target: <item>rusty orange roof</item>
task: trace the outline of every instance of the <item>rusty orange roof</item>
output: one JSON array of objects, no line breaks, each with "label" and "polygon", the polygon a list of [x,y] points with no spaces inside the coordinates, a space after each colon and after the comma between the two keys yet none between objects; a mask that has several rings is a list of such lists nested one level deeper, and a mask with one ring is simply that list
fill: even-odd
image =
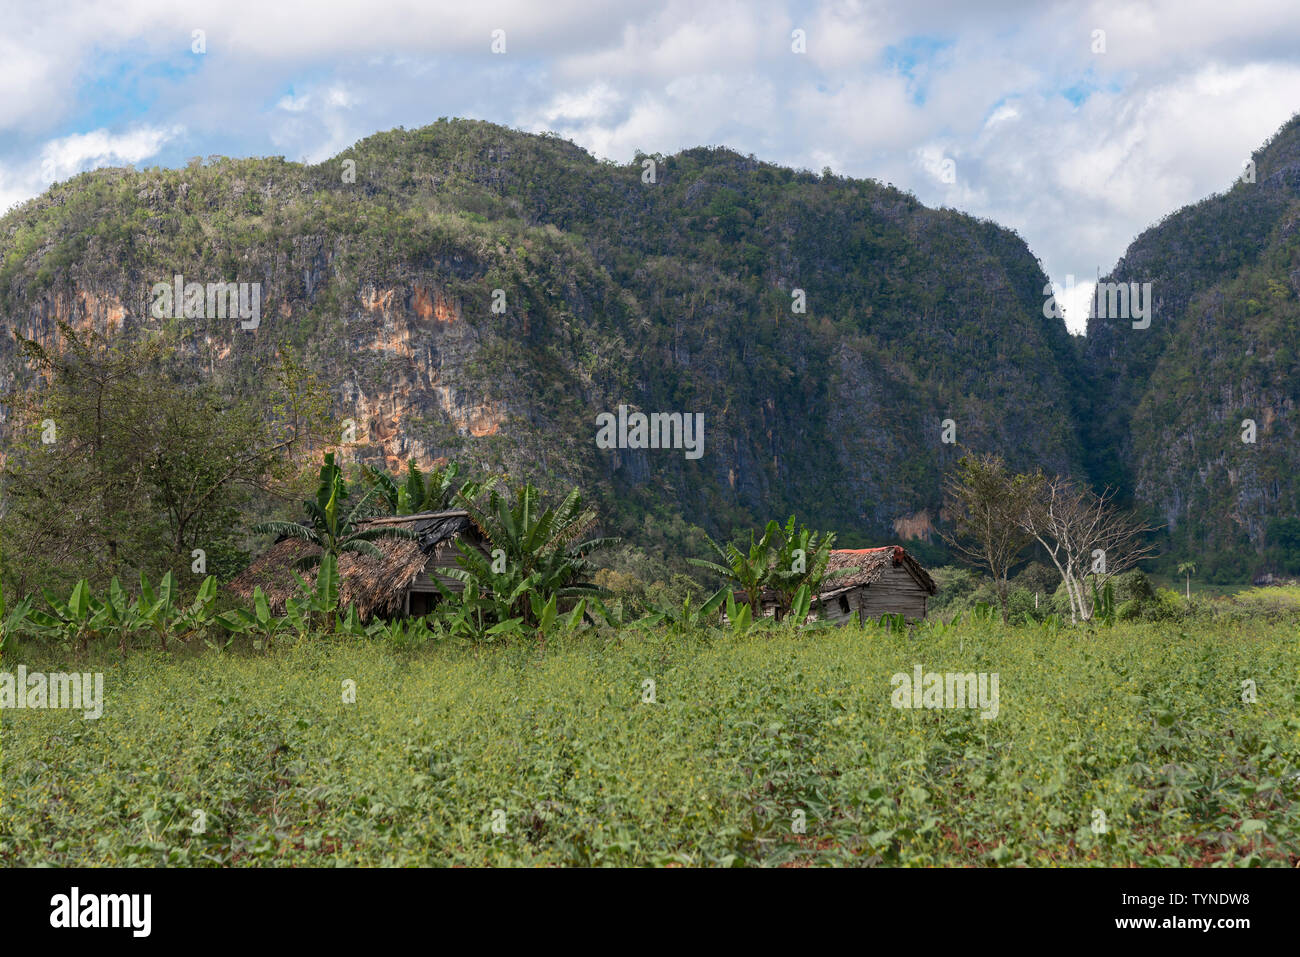
[{"label": "rusty orange roof", "polygon": [[900,544],[873,548],[831,550],[826,573],[843,572],[853,568],[857,570],[823,581],[822,597],[850,588],[870,584],[878,579],[887,567],[902,565],[922,587],[933,595],[937,590],[937,585],[921,565]]}]

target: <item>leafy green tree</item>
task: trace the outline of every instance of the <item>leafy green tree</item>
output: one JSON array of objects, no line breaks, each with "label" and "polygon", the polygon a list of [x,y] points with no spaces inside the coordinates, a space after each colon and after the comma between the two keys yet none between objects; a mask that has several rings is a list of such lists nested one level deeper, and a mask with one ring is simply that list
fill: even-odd
[{"label": "leafy green tree", "polygon": [[255,399],[231,399],[213,382],[195,384],[175,374],[184,361],[161,335],[103,337],[59,324],[59,346],[51,348],[20,338],[23,357],[41,377],[28,389],[15,390],[4,398],[13,411],[11,427],[16,436],[3,471],[5,519],[0,534],[13,560],[6,574],[23,594],[40,582],[62,588],[84,576],[96,587],[129,570],[156,575],[168,570],[189,571],[195,548],[214,556],[240,553],[241,519],[251,505],[298,470],[287,454],[303,439],[310,417],[305,411],[294,421],[280,418]]},{"label": "leafy green tree", "polygon": [[333,453],[326,453],[320,472],[316,500],[306,500],[303,504],[307,517],[306,522],[274,521],[260,523],[251,528],[254,533],[294,538],[317,547],[304,553],[295,563],[295,567],[304,570],[320,565],[324,556],[329,555],[336,561],[342,554],[350,552],[380,559],[383,555],[372,542],[386,538],[416,539],[415,531],[400,526],[364,524],[368,514],[367,508],[378,487],[372,488],[350,508],[345,510],[344,503],[349,494],[342,470],[335,462]]},{"label": "leafy green tree", "polygon": [[460,496],[472,500],[486,487],[490,487],[491,481],[486,484],[469,481],[457,484],[460,468],[458,463],[452,462],[442,468],[436,468],[426,474],[419,467],[415,459],[408,460],[406,478],[401,484],[385,471],[375,466],[367,466],[366,478],[378,491],[379,497],[390,515],[406,515],[450,509]]},{"label": "leafy green tree", "polygon": [[596,523],[596,512],[584,506],[580,492],[575,488],[556,506],[542,507],[539,489],[528,482],[511,496],[494,488],[482,506],[464,495],[457,498],[487,539],[490,551],[488,555],[467,544],[457,541],[459,568],[448,570],[448,574],[470,586],[490,607],[490,616],[500,623],[516,618],[531,628],[541,619],[534,603],[539,600],[543,609],[552,597],[564,598],[582,595],[595,595],[601,590],[589,580],[597,569],[588,556],[594,551],[617,543],[616,537],[583,538]]},{"label": "leafy green tree", "polygon": [[1007,469],[1000,456],[987,454],[963,456],[958,462],[956,471],[945,479],[946,510],[954,517],[954,530],[944,535],[946,541],[964,561],[987,570],[993,579],[1004,624],[1008,621],[1008,574],[1020,554],[1034,538],[1027,526],[1028,518],[1045,479],[1040,475],[1012,475]]}]

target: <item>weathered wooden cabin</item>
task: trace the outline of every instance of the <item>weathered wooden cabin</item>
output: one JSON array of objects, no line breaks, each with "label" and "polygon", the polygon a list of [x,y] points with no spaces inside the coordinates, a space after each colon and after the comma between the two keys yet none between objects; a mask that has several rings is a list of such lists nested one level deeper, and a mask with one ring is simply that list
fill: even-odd
[{"label": "weathered wooden cabin", "polygon": [[[347,552],[339,559],[340,603],[343,608],[355,606],[362,618],[400,618],[427,614],[441,597],[433,576],[454,594],[463,591],[463,583],[437,570],[456,567],[457,541],[468,543],[488,554],[488,543],[465,510],[453,510],[371,519],[370,525],[401,525],[413,529],[416,539],[383,538],[372,541],[383,559]],[[282,538],[228,584],[226,590],[245,600],[251,600],[255,588],[261,586],[273,614],[284,614],[286,600],[296,595],[295,562],[314,547],[296,539]],[[297,573],[309,581],[314,580],[314,572]]]},{"label": "weathered wooden cabin", "polygon": [[[813,607],[820,618],[844,624],[854,621],[873,621],[884,615],[902,614],[909,622],[925,618],[927,598],[937,593],[937,585],[922,566],[902,546],[894,545],[879,548],[832,550],[821,593],[814,598]],[[832,573],[852,568],[857,570],[846,575],[829,577]]]}]

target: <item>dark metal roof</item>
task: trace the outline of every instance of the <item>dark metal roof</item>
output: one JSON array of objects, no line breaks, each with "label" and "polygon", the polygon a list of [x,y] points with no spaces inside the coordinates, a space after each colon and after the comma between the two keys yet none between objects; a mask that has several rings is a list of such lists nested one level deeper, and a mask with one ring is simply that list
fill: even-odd
[{"label": "dark metal roof", "polygon": [[421,513],[399,516],[386,516],[370,520],[368,524],[383,525],[402,525],[411,527],[417,533],[417,540],[422,550],[427,553],[440,544],[452,538],[470,532],[477,537],[481,534],[465,510],[445,510],[447,511]]}]

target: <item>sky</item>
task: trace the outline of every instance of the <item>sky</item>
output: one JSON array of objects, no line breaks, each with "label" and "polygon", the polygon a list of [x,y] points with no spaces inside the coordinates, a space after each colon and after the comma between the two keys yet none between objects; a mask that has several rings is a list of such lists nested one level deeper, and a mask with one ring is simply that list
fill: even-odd
[{"label": "sky", "polygon": [[1075,284],[1066,301],[1066,325],[1081,333],[1093,276],[1107,273],[1140,231],[1180,207],[1230,187],[1249,155],[1300,109],[1300,4],[1296,0],[1103,2],[779,0],[515,0],[495,2],[191,0],[65,0],[55,3],[0,1],[0,211],[38,195],[53,183],[101,166],[181,166],[192,156],[275,156],[319,162],[378,130],[422,127],[444,116],[472,117],[534,132],[553,131],[601,157],[627,163],[637,151],[668,154],[697,145],[722,145],[781,165],[880,180],[910,191],[927,205],[952,207],[1016,230],[1059,285]]}]

